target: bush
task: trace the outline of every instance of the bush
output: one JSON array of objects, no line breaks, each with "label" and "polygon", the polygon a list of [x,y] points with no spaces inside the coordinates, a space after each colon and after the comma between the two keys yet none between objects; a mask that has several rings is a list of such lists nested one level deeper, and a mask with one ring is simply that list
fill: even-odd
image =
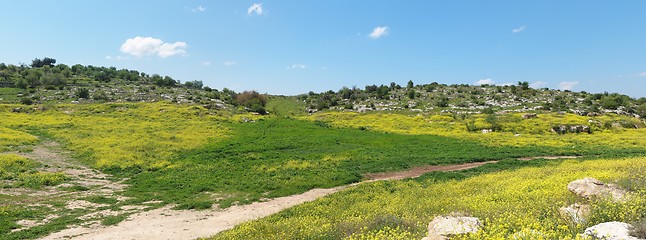
[{"label": "bush", "polygon": [[19,101],[23,104],[27,105],[31,105],[33,104],[33,100],[30,98],[23,98]]},{"label": "bush", "polygon": [[236,95],[235,100],[236,98],[236,103],[249,109],[250,111],[255,112],[262,114],[266,114],[267,113],[264,107],[266,106],[267,100],[265,96],[255,91],[245,91]]},{"label": "bush", "polygon": [[76,94],[78,98],[82,98],[86,99],[89,98],[89,90],[85,88],[79,88],[76,93]]}]

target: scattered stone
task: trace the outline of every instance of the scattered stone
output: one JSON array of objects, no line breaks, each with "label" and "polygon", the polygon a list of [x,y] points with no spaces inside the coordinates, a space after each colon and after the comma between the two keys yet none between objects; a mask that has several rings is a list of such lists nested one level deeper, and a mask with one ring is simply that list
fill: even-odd
[{"label": "scattered stone", "polygon": [[371,111],[374,109],[367,107],[361,107],[357,109],[357,112],[361,113],[369,111]]},{"label": "scattered stone", "polygon": [[625,191],[612,184],[605,184],[597,179],[591,178],[584,178],[569,183],[567,187],[569,191],[581,197],[588,199],[592,197],[609,197],[615,201],[623,201],[625,197],[626,193]]},{"label": "scattered stone", "polygon": [[454,235],[471,233],[475,233],[480,229],[481,223],[478,218],[470,217],[441,216],[440,216],[437,216],[429,223],[428,228],[428,240],[439,240],[448,239],[449,236]]},{"label": "scattered stone", "polygon": [[573,221],[574,223],[581,224],[585,222],[586,221],[590,211],[590,206],[585,204],[580,204],[576,203],[566,207],[560,207],[559,212],[563,218],[569,219]]},{"label": "scattered stone", "polygon": [[537,114],[533,113],[525,113],[527,114],[523,114],[522,117],[524,119],[528,119],[537,118],[538,116]]},{"label": "scattered stone", "polygon": [[251,122],[252,123],[256,121],[252,119],[250,119],[245,117],[245,118],[242,119],[242,122],[247,123]]},{"label": "scattered stone", "polygon": [[494,131],[491,129],[483,129],[480,131],[484,134],[485,134],[489,133]]},{"label": "scattered stone", "polygon": [[633,237],[629,235],[629,230],[630,224],[625,223],[621,222],[605,222],[588,228],[584,231],[584,235],[592,237],[593,239],[616,240],[639,240],[639,238]]},{"label": "scattered stone", "polygon": [[10,111],[12,112],[19,113],[22,111],[22,108],[19,107],[18,108],[14,108]]},{"label": "scattered stone", "polygon": [[574,133],[588,133],[588,134],[592,133],[591,129],[589,126],[585,125],[558,125],[553,127],[552,127],[551,131],[559,134]]}]

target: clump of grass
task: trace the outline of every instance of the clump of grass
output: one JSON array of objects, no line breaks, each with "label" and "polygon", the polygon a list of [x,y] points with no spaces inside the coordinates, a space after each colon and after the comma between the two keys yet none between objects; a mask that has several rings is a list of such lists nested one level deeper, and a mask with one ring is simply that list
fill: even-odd
[{"label": "clump of grass", "polygon": [[85,186],[77,185],[73,185],[75,186],[65,187],[59,188],[62,190],[78,192],[86,191],[90,190],[90,188]]},{"label": "clump of grass", "polygon": [[212,207],[213,203],[212,201],[207,201],[194,200],[190,201],[187,201],[175,207],[174,209],[193,209],[197,210],[204,209],[208,209]]},{"label": "clump of grass", "polygon": [[102,204],[115,204],[119,201],[116,199],[103,196],[98,196],[94,195],[96,196],[90,196],[85,198],[85,200],[86,200],[93,203]]},{"label": "clump of grass", "polygon": [[106,226],[115,225],[127,219],[128,215],[126,214],[122,214],[120,215],[112,216],[108,216],[104,218],[101,222],[102,225]]},{"label": "clump of grass", "polygon": [[39,188],[45,186],[54,186],[62,183],[69,179],[64,173],[60,172],[53,173],[45,172],[37,172],[31,173],[20,174],[17,179],[20,186],[28,187],[33,188]]}]

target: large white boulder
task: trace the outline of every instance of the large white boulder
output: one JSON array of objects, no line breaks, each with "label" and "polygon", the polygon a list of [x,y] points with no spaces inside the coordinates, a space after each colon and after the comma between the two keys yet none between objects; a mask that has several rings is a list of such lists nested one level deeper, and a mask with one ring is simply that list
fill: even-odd
[{"label": "large white boulder", "polygon": [[462,234],[471,233],[475,233],[480,229],[481,223],[478,218],[470,217],[448,216],[437,216],[429,223],[428,228],[428,240],[442,240],[447,239],[448,236]]},{"label": "large white boulder", "polygon": [[613,240],[638,240],[640,239],[629,235],[629,230],[630,224],[625,223],[621,222],[605,222],[588,228],[584,231],[584,235],[590,236],[594,239]]},{"label": "large white boulder", "polygon": [[626,192],[614,185],[610,184],[605,184],[597,179],[591,178],[584,178],[570,182],[567,186],[568,190],[577,195],[584,198],[599,197],[608,197],[615,201],[623,201],[625,198]]}]

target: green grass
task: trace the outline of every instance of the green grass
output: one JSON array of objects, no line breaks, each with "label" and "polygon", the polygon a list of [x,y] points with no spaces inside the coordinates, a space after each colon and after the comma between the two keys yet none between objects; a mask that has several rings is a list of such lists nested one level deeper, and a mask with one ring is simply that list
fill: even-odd
[{"label": "green grass", "polygon": [[126,219],[127,219],[128,215],[126,214],[120,214],[122,215],[113,216],[109,216],[104,218],[101,223],[105,226],[115,225],[121,222]]},{"label": "green grass", "polygon": [[185,208],[200,208],[215,203],[210,195],[217,194],[221,199],[218,203],[225,207],[235,201],[247,203],[266,197],[277,197],[301,193],[313,188],[327,188],[360,181],[364,173],[401,170],[420,165],[437,164],[451,164],[550,154],[561,150],[550,148],[522,147],[490,147],[475,142],[446,137],[427,135],[406,135],[365,131],[347,128],[334,128],[322,122],[312,122],[289,119],[272,118],[254,123],[234,123],[227,126],[232,130],[231,137],[220,141],[212,142],[199,149],[183,152],[171,160],[171,167],[153,171],[142,172],[127,182],[132,185],[127,191],[128,195],[140,197],[147,200],[160,199],[170,203],[178,203]]},{"label": "green grass", "polygon": [[0,180],[15,180],[15,187],[17,186],[37,189],[46,186],[54,186],[62,183],[69,179],[64,173],[58,172],[54,173],[50,172],[36,172],[37,168],[40,164],[32,160],[13,154],[0,154]]},{"label": "green grass", "polygon": [[272,114],[278,116],[283,116],[288,117],[301,115],[305,113],[304,109],[306,104],[293,97],[271,96],[267,104],[266,109]]},{"label": "green grass", "polygon": [[24,90],[17,88],[1,88],[0,86],[0,98],[0,102],[7,103],[17,103],[20,99],[17,95],[26,90]]},{"label": "green grass", "polygon": [[118,200],[114,198],[111,198],[103,196],[90,196],[85,198],[85,200],[86,200],[93,203],[102,204],[109,204],[107,205],[115,204],[119,201]]}]

